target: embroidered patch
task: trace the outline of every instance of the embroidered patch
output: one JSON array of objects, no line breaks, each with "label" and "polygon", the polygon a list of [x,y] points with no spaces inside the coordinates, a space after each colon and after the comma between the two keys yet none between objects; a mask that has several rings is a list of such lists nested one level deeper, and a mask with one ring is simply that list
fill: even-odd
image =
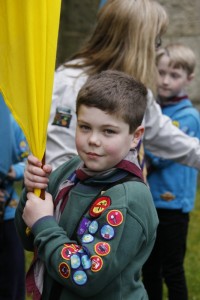
[{"label": "embroidered patch", "polygon": [[169,201],[171,201],[175,199],[175,195],[174,195],[170,192],[165,192],[165,193],[160,195],[160,197],[164,200],[168,202]]},{"label": "embroidered patch", "polygon": [[74,244],[64,244],[67,246],[71,246],[75,251],[76,252],[77,252],[81,251],[82,247],[80,245]]},{"label": "embroidered patch", "polygon": [[72,254],[74,255],[71,255],[71,267],[72,269],[76,269],[80,267],[81,263],[80,257],[76,254]]},{"label": "embroidered patch", "polygon": [[89,269],[91,267],[92,263],[89,257],[87,256],[89,255],[83,255],[81,258],[81,262],[84,270],[85,269]]},{"label": "embroidered patch", "polygon": [[9,207],[16,208],[18,204],[18,201],[14,199],[12,199],[9,203],[8,205]]},{"label": "embroidered patch", "polygon": [[71,110],[64,107],[57,107],[56,109],[56,113],[54,119],[52,123],[52,125],[55,125],[68,128],[70,127],[71,117],[72,119]]},{"label": "embroidered patch", "polygon": [[100,242],[96,244],[95,243],[94,249],[97,254],[101,256],[105,256],[109,254],[110,252],[110,245],[108,243],[104,242]]},{"label": "embroidered patch", "polygon": [[123,221],[123,214],[118,210],[112,210],[108,212],[107,217],[107,221],[110,225],[115,226],[119,226]]},{"label": "embroidered patch", "polygon": [[174,120],[173,122],[172,120],[173,125],[179,128],[180,124],[179,125],[179,121]]},{"label": "embroidered patch", "polygon": [[69,278],[70,274],[70,270],[69,266],[65,263],[61,263],[59,266],[59,273],[60,273],[62,277],[67,278],[65,279]]},{"label": "embroidered patch", "polygon": [[77,270],[73,275],[73,278],[74,282],[78,285],[84,285],[87,281],[87,276],[85,272],[81,270]]},{"label": "embroidered patch", "polygon": [[91,222],[90,220],[84,217],[81,221],[77,232],[78,235],[83,235],[89,226]]},{"label": "embroidered patch", "polygon": [[111,240],[114,236],[115,234],[114,228],[109,225],[104,225],[101,229],[101,231],[100,232],[102,237],[107,240]]},{"label": "embroidered patch", "polygon": [[89,212],[91,217],[97,217],[102,214],[105,209],[110,206],[111,202],[111,201],[110,197],[106,196],[103,196],[97,199],[96,200],[91,207]]},{"label": "embroidered patch", "polygon": [[89,233],[94,234],[97,232],[98,228],[98,222],[95,220],[90,223],[92,224],[90,224],[88,229]]},{"label": "embroidered patch", "polygon": [[93,272],[97,272],[100,271],[103,265],[103,261],[101,257],[96,255],[94,255],[91,257],[92,265],[91,269]]},{"label": "embroidered patch", "polygon": [[82,241],[82,242],[88,244],[86,243],[90,243],[94,241],[94,237],[90,234],[85,234],[84,236],[83,234]]},{"label": "embroidered patch", "polygon": [[79,251],[81,247],[73,244],[65,244],[65,245],[62,250],[61,253],[61,255],[64,259],[69,260],[72,254],[73,254]]}]

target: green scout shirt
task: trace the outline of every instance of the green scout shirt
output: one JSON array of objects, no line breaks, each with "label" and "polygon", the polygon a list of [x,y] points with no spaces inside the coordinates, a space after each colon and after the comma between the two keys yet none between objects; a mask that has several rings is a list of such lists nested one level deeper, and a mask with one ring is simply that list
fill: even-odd
[{"label": "green scout shirt", "polygon": [[[25,201],[25,192],[16,211],[16,226],[26,250],[33,250],[34,246],[38,249],[38,257],[45,263],[44,285],[42,299],[49,300],[52,285],[59,283],[59,300],[78,300],[82,299],[97,300],[132,300],[149,299],[141,281],[141,268],[151,252],[155,239],[158,220],[149,188],[143,183],[135,181],[129,181],[114,186],[107,190],[95,200],[94,199],[98,193],[95,185],[88,185],[78,184],[70,191],[68,200],[58,225],[53,217],[42,218],[33,227],[32,233],[28,238],[25,233],[26,226],[21,217]],[[81,160],[77,157],[59,167],[51,176],[49,184],[49,192],[55,196],[59,186],[76,168]]]}]

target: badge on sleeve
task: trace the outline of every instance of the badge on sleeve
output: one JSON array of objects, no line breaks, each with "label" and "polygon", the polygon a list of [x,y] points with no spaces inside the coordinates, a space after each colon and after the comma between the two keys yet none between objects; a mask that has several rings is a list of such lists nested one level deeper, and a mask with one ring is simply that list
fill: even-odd
[{"label": "badge on sleeve", "polygon": [[97,221],[95,219],[94,222],[93,220],[89,226],[88,230],[90,234],[95,234],[98,230],[98,226],[99,226]]},{"label": "badge on sleeve", "polygon": [[61,251],[61,255],[64,259],[69,260],[70,260],[72,254],[73,254],[79,251],[81,248],[80,246],[73,244],[64,244],[64,246],[62,250]]},{"label": "badge on sleeve", "polygon": [[91,258],[92,264],[91,270],[94,272],[96,272],[100,271],[103,265],[103,261],[101,257],[97,255],[93,255]]},{"label": "badge on sleeve", "polygon": [[90,268],[92,263],[91,260],[88,255],[84,255],[81,257],[81,262],[84,270],[85,269],[89,269]]},{"label": "badge on sleeve", "polygon": [[123,221],[123,214],[118,210],[112,210],[108,212],[107,217],[107,222],[112,226],[119,226]]},{"label": "badge on sleeve", "polygon": [[59,267],[59,273],[60,273],[62,277],[67,278],[65,279],[69,278],[70,274],[70,270],[69,266],[65,263],[64,262],[60,264]]},{"label": "badge on sleeve", "polygon": [[94,237],[90,234],[87,234],[83,235],[82,239],[82,243],[88,244],[89,243],[93,242],[94,241]]},{"label": "badge on sleeve", "polygon": [[106,240],[110,240],[114,237],[115,233],[113,227],[109,225],[105,224],[107,225],[105,225],[102,227],[100,232],[102,237]]},{"label": "badge on sleeve", "polygon": [[79,267],[81,263],[81,261],[79,255],[75,254],[74,253],[71,257],[71,268],[74,269],[80,268]]},{"label": "badge on sleeve", "polygon": [[91,222],[90,220],[84,217],[83,218],[81,221],[77,232],[79,235],[83,235],[89,226]]},{"label": "badge on sleeve", "polygon": [[110,197],[106,196],[102,196],[95,200],[95,201],[92,205],[89,212],[90,216],[95,217],[97,217],[101,215],[105,209],[106,209],[111,205],[111,201]]},{"label": "badge on sleeve", "polygon": [[110,252],[110,245],[108,243],[104,242],[97,242],[99,243],[95,244],[94,248],[96,253],[101,256],[105,256],[109,254]]},{"label": "badge on sleeve", "polygon": [[87,275],[84,271],[80,270],[77,270],[73,275],[73,279],[76,284],[79,285],[84,285],[87,281]]}]

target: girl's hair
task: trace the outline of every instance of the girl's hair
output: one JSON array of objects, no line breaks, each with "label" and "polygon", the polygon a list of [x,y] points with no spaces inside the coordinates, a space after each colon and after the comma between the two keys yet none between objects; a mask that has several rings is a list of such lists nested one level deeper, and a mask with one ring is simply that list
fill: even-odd
[{"label": "girl's hair", "polygon": [[186,71],[188,75],[190,75],[194,72],[196,64],[196,57],[192,49],[182,44],[178,43],[172,43],[174,44],[169,44],[162,49],[159,50],[157,57],[157,63],[158,63],[160,58],[164,55],[166,55],[169,57],[170,61],[169,60],[169,65],[174,68],[182,68]]},{"label": "girl's hair", "polygon": [[142,82],[148,87],[153,89],[155,85],[156,72],[155,59],[156,41],[166,30],[168,23],[168,18],[165,10],[159,3],[149,0],[108,0],[106,4],[102,7],[97,16],[97,23],[92,34],[79,52],[72,56],[71,59],[83,58],[83,61],[77,65],[70,64],[69,66],[78,67],[87,67],[87,74],[92,75],[108,69],[112,69],[122,71],[134,77]]},{"label": "girl's hair", "polygon": [[133,133],[138,126],[141,125],[144,115],[146,109],[147,101],[147,90],[145,86],[140,82],[136,80],[131,76],[122,72],[114,70],[106,70],[94,75],[89,76],[88,80],[86,82],[82,87],[79,92],[77,98],[76,106],[76,110],[77,116],[81,105],[84,105],[88,107],[94,107],[99,109],[109,114],[114,115],[124,120],[124,122],[128,124],[130,133]]}]

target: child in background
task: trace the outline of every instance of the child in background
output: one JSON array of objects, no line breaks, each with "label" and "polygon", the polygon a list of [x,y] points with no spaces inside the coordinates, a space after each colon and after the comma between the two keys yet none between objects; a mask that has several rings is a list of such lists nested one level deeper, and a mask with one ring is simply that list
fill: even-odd
[{"label": "child in background", "polygon": [[[12,164],[3,169],[8,170],[7,173],[0,177],[0,300],[25,300],[25,265],[24,250],[17,234],[14,222],[15,213],[19,198],[15,188],[14,183],[23,179],[26,159],[28,155],[28,146],[24,134],[10,113],[9,114],[9,119],[6,121],[10,123],[3,126],[9,125],[10,129],[9,135],[8,132],[4,133],[4,138],[8,142],[1,141],[1,147],[9,147],[4,151],[12,154],[8,161]],[[6,156],[0,156],[1,163],[0,164],[3,165],[2,159],[3,161]],[[3,101],[2,95],[0,94],[1,101]],[[5,128],[0,128],[1,132]]]},{"label": "child in background", "polygon": [[[38,285],[31,291],[36,294],[42,294],[42,299],[79,300],[86,298],[92,300],[149,299],[140,278],[141,269],[152,249],[154,243],[158,221],[155,209],[149,189],[142,181],[142,173],[137,163],[137,154],[135,149],[142,136],[144,129],[141,124],[145,113],[147,100],[147,91],[143,84],[136,81],[130,76],[118,71],[104,71],[89,78],[78,94],[76,110],[77,114],[76,145],[79,155],[62,165],[53,172],[49,179],[48,190],[44,201],[32,193],[34,187],[45,189],[48,181],[47,175],[51,170],[49,166],[45,164],[41,169],[41,162],[31,155],[28,159],[28,164],[25,174],[25,182],[26,188],[17,210],[16,217],[16,225],[25,249],[33,251],[36,246],[39,261],[36,261],[35,268],[43,263],[45,271],[43,278],[35,278]],[[26,235],[26,225],[31,229],[31,236]],[[36,273],[41,275],[41,271]]]},{"label": "child in background", "polygon": [[[162,283],[164,279],[167,286],[169,300],[188,300],[188,295],[186,281],[184,271],[184,261],[189,220],[189,213],[194,207],[194,203],[196,195],[197,180],[198,170],[184,166],[169,160],[165,160],[154,156],[147,151],[147,157],[150,164],[148,179],[149,184],[157,211],[159,219],[158,231],[155,245],[151,254],[143,269],[143,278],[150,300],[162,300]],[[195,61],[195,55],[191,49],[181,44],[170,44],[160,51],[157,62],[158,72],[158,100],[162,108],[162,112],[171,118],[174,124],[187,134],[196,137],[200,138],[200,118],[199,113],[193,106],[186,93],[186,89],[194,77]]]}]

